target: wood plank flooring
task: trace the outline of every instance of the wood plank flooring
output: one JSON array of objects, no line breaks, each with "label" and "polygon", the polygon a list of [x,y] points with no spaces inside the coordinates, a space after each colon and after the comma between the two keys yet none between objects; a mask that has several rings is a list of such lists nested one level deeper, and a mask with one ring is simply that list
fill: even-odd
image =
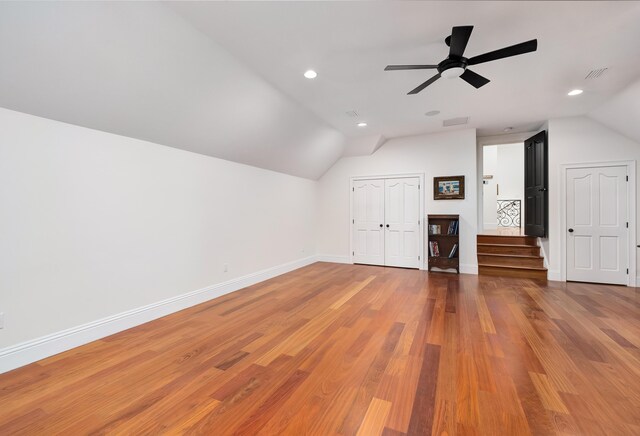
[{"label": "wood plank flooring", "polygon": [[318,263],[0,376],[0,435],[161,434],[254,435],[552,435],[640,435],[640,297],[636,288],[438,273],[389,268]]}]

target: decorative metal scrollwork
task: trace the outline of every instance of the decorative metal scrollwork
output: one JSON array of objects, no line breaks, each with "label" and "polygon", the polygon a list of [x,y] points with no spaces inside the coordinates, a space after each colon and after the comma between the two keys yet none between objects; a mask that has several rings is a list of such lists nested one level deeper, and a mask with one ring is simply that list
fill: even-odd
[{"label": "decorative metal scrollwork", "polygon": [[499,227],[521,227],[521,200],[497,200],[497,221]]}]

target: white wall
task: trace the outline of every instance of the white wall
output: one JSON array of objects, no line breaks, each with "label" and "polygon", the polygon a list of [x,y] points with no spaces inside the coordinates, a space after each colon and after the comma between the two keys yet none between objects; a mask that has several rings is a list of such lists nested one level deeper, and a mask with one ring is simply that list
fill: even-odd
[{"label": "white wall", "polygon": [[[0,312],[5,312],[5,328],[0,330],[0,348],[35,338],[308,256],[315,252],[316,182],[125,137],[62,123],[0,108]],[[228,263],[228,273],[223,272],[223,263]]]},{"label": "white wall", "polygon": [[[561,220],[560,211],[562,198],[561,187],[561,165],[566,164],[630,160],[640,160],[640,144],[622,135],[587,117],[571,117],[549,120],[548,130],[549,136],[549,238],[543,241],[543,247],[548,256],[549,268],[549,279],[560,280],[561,258],[561,242],[565,235],[565,231],[561,227]],[[640,200],[636,199],[638,210],[635,215],[640,217]],[[639,185],[636,192],[640,193]],[[635,246],[637,242],[630,241]]]},{"label": "white wall", "polygon": [[[461,270],[472,273],[477,271],[476,244],[477,217],[476,136],[475,128],[436,134],[390,139],[378,150],[370,156],[346,157],[339,160],[319,181],[318,252],[321,256],[347,261],[349,252],[349,177],[360,176],[411,173],[424,173],[426,177],[425,202],[425,214],[449,213],[460,214],[460,244]],[[465,200],[433,200],[433,176],[465,175],[466,195]]]}]

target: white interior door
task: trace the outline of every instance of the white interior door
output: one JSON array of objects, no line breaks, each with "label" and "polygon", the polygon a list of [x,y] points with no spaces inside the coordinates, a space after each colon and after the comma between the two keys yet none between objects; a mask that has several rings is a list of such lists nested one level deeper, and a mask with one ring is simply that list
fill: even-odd
[{"label": "white interior door", "polygon": [[627,225],[628,218],[627,195],[627,170],[625,166],[614,166],[610,167],[600,167],[567,169],[567,227],[566,231],[567,263],[567,280],[619,284],[627,284],[628,252],[629,235]]},{"label": "white interior door", "polygon": [[419,268],[420,224],[420,208],[419,177],[406,178],[385,179],[385,265],[390,266],[414,268]]},{"label": "white interior door", "polygon": [[359,180],[353,182],[353,263],[380,265],[385,265],[384,236],[384,189],[385,183],[383,178],[374,180]]}]

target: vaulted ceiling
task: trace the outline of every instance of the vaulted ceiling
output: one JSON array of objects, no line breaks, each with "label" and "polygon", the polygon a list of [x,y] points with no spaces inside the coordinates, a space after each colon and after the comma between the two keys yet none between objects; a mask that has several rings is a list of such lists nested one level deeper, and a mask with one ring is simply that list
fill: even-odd
[{"label": "vaulted ceiling", "polygon": [[[441,131],[444,118],[464,117],[483,135],[499,134],[506,126],[523,131],[537,127],[550,118],[591,113],[603,119],[615,118],[626,98],[615,95],[640,77],[640,2],[326,2],[18,3],[0,2],[0,106],[87,127],[98,129],[316,180],[342,155],[372,152],[384,138]],[[478,91],[461,80],[440,80],[416,96],[405,95],[433,73],[420,71],[383,72],[386,64],[438,63],[449,51],[443,40],[454,25],[475,25],[466,53],[470,56],[534,38],[538,39],[538,52],[476,66],[474,70],[492,81]],[[584,79],[591,70],[607,68],[598,79]],[[310,68],[319,72],[316,80],[305,79],[301,73]],[[580,97],[570,98],[565,93],[574,87],[586,90]],[[426,111],[439,110],[440,114],[427,118]],[[368,127],[356,128],[357,121],[367,121]],[[358,118],[346,114],[356,110]]]}]

